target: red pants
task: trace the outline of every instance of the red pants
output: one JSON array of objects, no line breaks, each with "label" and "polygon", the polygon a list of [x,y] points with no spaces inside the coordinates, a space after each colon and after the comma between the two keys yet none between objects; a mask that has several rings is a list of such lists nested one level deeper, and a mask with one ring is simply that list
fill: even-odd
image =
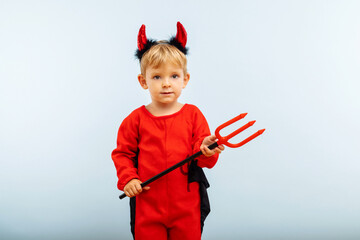
[{"label": "red pants", "polygon": [[189,216],[182,219],[172,221],[170,226],[166,226],[160,221],[156,222],[154,221],[143,221],[142,223],[136,224],[135,229],[135,240],[201,240],[200,223],[199,219],[196,224],[189,224],[192,220],[192,216]]},{"label": "red pants", "polygon": [[167,176],[151,185],[150,191],[145,191],[136,197],[135,220],[135,240],[201,240],[200,204],[199,189],[199,184],[195,182],[188,184],[186,177],[178,178],[180,169],[178,169],[168,175],[173,182],[176,178],[178,184],[169,184]]}]

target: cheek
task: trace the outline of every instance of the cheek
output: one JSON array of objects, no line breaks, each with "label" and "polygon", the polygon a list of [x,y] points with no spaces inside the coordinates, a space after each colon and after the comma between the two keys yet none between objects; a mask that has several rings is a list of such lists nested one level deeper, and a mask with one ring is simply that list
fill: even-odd
[{"label": "cheek", "polygon": [[185,81],[182,81],[181,84],[180,84],[182,89],[186,87],[186,85]]},{"label": "cheek", "polygon": [[148,85],[149,89],[155,89],[157,86],[156,82],[152,81],[149,81],[147,85]]},{"label": "cheek", "polygon": [[181,93],[184,87],[182,86],[184,85],[179,85],[176,90],[177,90],[178,94],[182,94]]},{"label": "cheek", "polygon": [[156,83],[151,83],[153,84],[148,85],[149,89],[150,92],[155,93],[161,91],[162,88],[161,85],[160,85]]}]

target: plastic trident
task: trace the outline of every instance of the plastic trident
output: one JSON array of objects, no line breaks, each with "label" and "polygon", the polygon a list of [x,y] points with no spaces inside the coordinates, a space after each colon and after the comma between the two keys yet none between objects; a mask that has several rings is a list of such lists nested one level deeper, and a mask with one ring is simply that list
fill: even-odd
[{"label": "plastic trident", "polygon": [[[218,141],[208,146],[209,149],[213,149],[220,145],[224,145],[232,148],[236,148],[240,147],[262,134],[266,130],[264,129],[258,130],[258,131],[242,141],[236,144],[229,143],[228,140],[232,138],[253,125],[257,121],[251,121],[246,124],[228,135],[224,137],[220,135],[220,131],[226,127],[240,120],[245,117],[248,113],[242,113],[236,117],[226,122],[221,125],[215,130],[215,134],[218,140]],[[170,172],[180,167],[186,163],[192,161],[204,153],[200,151],[167,169],[153,177],[140,184],[142,188]],[[125,192],[118,198],[122,199],[126,197]]]}]

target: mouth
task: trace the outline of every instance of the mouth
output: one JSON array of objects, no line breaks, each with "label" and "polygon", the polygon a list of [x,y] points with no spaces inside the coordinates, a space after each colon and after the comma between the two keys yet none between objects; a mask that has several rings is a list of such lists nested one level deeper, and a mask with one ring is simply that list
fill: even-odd
[{"label": "mouth", "polygon": [[168,95],[174,93],[172,92],[161,92],[161,94]]}]

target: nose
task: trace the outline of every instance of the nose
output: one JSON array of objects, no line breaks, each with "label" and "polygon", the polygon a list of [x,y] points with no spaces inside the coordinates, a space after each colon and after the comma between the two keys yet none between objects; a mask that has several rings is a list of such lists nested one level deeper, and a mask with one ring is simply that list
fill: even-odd
[{"label": "nose", "polygon": [[162,82],[162,87],[167,88],[171,86],[170,82],[168,78],[164,78]]}]

